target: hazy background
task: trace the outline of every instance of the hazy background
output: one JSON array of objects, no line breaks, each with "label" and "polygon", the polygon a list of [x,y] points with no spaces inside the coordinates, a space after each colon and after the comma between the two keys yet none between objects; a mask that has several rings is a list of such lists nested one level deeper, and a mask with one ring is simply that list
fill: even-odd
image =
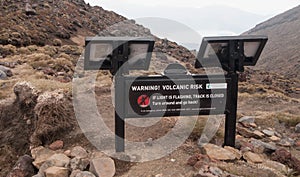
[{"label": "hazy background", "polygon": [[[176,1],[168,0],[104,0],[85,0],[88,4],[100,6],[107,10],[111,10],[130,19],[134,19],[139,23],[151,29],[152,33],[160,37],[170,39],[182,44],[191,49],[196,48],[200,37],[194,35],[177,35],[179,34],[197,32],[199,36],[238,35],[254,27],[258,24],[274,16],[299,5],[300,4],[299,0],[290,0],[286,1],[282,0],[225,0],[208,0],[210,1],[196,0]],[[166,21],[166,19],[171,19],[172,21]],[[175,30],[176,27],[177,32],[170,32]],[[181,23],[181,25],[175,23]]]}]

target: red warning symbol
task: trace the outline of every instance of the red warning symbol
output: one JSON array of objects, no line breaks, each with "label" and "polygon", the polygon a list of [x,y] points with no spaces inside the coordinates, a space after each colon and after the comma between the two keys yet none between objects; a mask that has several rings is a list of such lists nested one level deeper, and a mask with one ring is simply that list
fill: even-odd
[{"label": "red warning symbol", "polygon": [[138,97],[137,101],[138,105],[142,108],[145,108],[149,106],[150,104],[150,100],[149,96],[145,95],[142,95]]}]

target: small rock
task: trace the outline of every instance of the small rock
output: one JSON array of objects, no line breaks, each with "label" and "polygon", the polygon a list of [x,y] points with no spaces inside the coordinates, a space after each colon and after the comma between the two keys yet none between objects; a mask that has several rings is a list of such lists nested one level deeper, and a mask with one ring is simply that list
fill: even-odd
[{"label": "small rock", "polygon": [[298,147],[300,147],[300,140],[299,140],[295,142],[295,146]]},{"label": "small rock", "polygon": [[57,72],[57,75],[60,76],[65,76],[67,74],[64,72]]},{"label": "small rock", "polygon": [[60,153],[59,154],[55,154],[48,158],[47,161],[52,161],[55,166],[60,167],[65,167],[69,164],[70,160],[71,159],[64,154]]},{"label": "small rock", "polygon": [[49,168],[54,166],[59,167],[66,167],[69,163],[70,159],[64,154],[55,154],[53,155],[44,162],[39,169],[38,175],[39,174],[41,174],[43,177],[44,175],[45,170]]},{"label": "small rock", "polygon": [[45,171],[45,176],[48,177],[68,177],[69,175],[69,170],[66,168],[62,167],[58,167],[52,166],[54,167],[51,167],[46,170]]},{"label": "small rock", "polygon": [[295,141],[291,139],[287,138],[289,139],[281,139],[280,142],[276,143],[279,145],[285,147],[290,147],[294,145]]},{"label": "small rock", "polygon": [[36,173],[35,172],[34,168],[32,164],[33,159],[28,155],[23,155],[25,156],[20,157],[13,168],[13,170],[6,176],[9,177],[23,177],[32,176]]},{"label": "small rock", "polygon": [[295,131],[296,133],[300,133],[300,123],[298,123],[295,127]]},{"label": "small rock", "polygon": [[247,162],[256,163],[262,163],[263,161],[263,160],[260,156],[260,155],[253,153],[249,151],[247,153],[246,151],[243,155],[243,157]]},{"label": "small rock", "polygon": [[300,173],[300,160],[296,159],[298,158],[293,157],[291,153],[285,149],[283,148],[281,148],[277,150],[271,155],[271,160],[273,160],[281,163],[286,165],[295,170],[299,173]]},{"label": "small rock", "polygon": [[198,173],[195,177],[218,177],[218,176],[211,174],[211,173],[204,170],[200,169]]},{"label": "small rock", "polygon": [[49,149],[43,147],[41,148],[40,148],[36,151],[31,151],[35,153],[34,155],[32,154],[33,157],[35,157],[35,159],[33,163],[33,165],[39,169],[44,162],[53,155],[55,154],[55,152]]},{"label": "small rock", "polygon": [[54,150],[55,151],[63,148],[64,142],[60,140],[58,140],[54,142],[49,145],[49,149]]},{"label": "small rock", "polygon": [[145,142],[145,145],[150,146],[154,145],[153,144],[153,140],[154,139],[150,138],[146,140],[148,141]]},{"label": "small rock", "polygon": [[198,162],[198,158],[197,155],[194,155],[190,157],[187,162],[188,165],[193,166]]},{"label": "small rock", "polygon": [[72,177],[96,177],[94,174],[88,171],[81,171],[77,170],[79,171],[73,171],[71,175],[69,176]]},{"label": "small rock", "polygon": [[71,150],[67,150],[63,152],[65,153],[64,154],[68,156],[69,157],[71,157]]},{"label": "small rock", "polygon": [[295,128],[295,131],[296,133],[300,133],[300,123],[298,123]]},{"label": "small rock", "polygon": [[254,136],[253,137],[258,139],[262,139],[264,137],[264,133],[261,132],[257,130],[253,131]]},{"label": "small rock", "polygon": [[218,177],[223,175],[223,171],[217,167],[209,167],[209,171],[214,175],[218,176]]},{"label": "small rock", "polygon": [[7,75],[5,76],[9,77],[13,76],[13,74],[10,68],[8,68],[4,66],[0,65],[0,71],[2,71]]},{"label": "small rock", "polygon": [[269,137],[270,140],[274,142],[277,142],[281,140],[279,137],[276,136],[273,136]]},{"label": "small rock", "polygon": [[103,152],[99,151],[95,151],[91,153],[90,158],[99,158],[106,157],[106,156]]},{"label": "small rock", "polygon": [[242,155],[242,154],[239,150],[229,146],[226,146],[223,148],[231,152],[235,155],[236,159],[241,159]]},{"label": "small rock", "polygon": [[31,120],[29,118],[27,121],[26,119],[26,124],[29,125],[31,125]]},{"label": "small rock", "polygon": [[0,79],[2,80],[7,79],[7,77],[6,73],[0,70]]},{"label": "small rock", "polygon": [[114,176],[116,171],[115,166],[115,165],[114,161],[110,158],[94,158],[96,159],[91,159],[90,164],[90,170],[88,170],[96,175],[96,176],[101,177],[112,177]]},{"label": "small rock", "polygon": [[236,144],[236,148],[243,152],[245,152],[245,148],[246,149],[252,150],[253,149],[253,145],[250,143],[244,140],[244,138],[240,138],[242,139],[237,139]]},{"label": "small rock", "polygon": [[71,172],[70,177],[77,177],[75,176],[81,172],[83,171],[81,171],[77,169],[78,170],[71,170]]},{"label": "small rock", "polygon": [[21,82],[19,82],[14,85],[14,91],[16,98],[16,102],[23,106],[33,104],[33,103],[36,104],[36,100],[38,96],[38,92],[30,83],[23,81]]},{"label": "small rock", "polygon": [[199,154],[198,153],[192,156],[188,159],[187,164],[194,167],[195,169],[199,169],[203,167],[202,166],[209,164],[210,160],[208,156],[207,155]]},{"label": "small rock", "polygon": [[199,170],[204,168],[209,165],[207,164],[209,163],[207,163],[203,161],[197,161],[195,165],[193,167],[197,170]]},{"label": "small rock", "polygon": [[76,170],[78,169],[82,171],[86,169],[90,162],[89,161],[87,158],[83,159],[75,157],[72,159],[71,159],[70,163],[70,167],[72,170]]},{"label": "small rock", "polygon": [[271,137],[275,135],[275,132],[270,130],[266,130],[266,129],[262,131],[266,136]]},{"label": "small rock", "polygon": [[37,146],[39,147],[31,148],[31,155],[33,159],[36,159],[37,156],[39,151],[40,151],[46,147],[41,146]]},{"label": "small rock", "polygon": [[284,174],[288,174],[288,168],[283,164],[275,161],[269,160],[267,160],[263,162],[263,165],[273,169]]},{"label": "small rock", "polygon": [[204,144],[202,147],[202,149],[207,156],[212,159],[226,161],[235,160],[236,158],[235,154],[221,147],[211,144]]},{"label": "small rock", "polygon": [[249,123],[249,126],[253,128],[257,128],[257,124],[253,123]]},{"label": "small rock", "polygon": [[33,9],[29,3],[26,3],[25,8],[26,15],[37,15],[36,10]]},{"label": "small rock", "polygon": [[282,138],[282,135],[280,133],[276,132],[275,133],[274,135],[280,138]]},{"label": "small rock", "polygon": [[247,124],[254,123],[255,122],[255,118],[250,116],[245,116],[241,118],[237,121],[240,123],[249,123]]},{"label": "small rock", "polygon": [[262,137],[261,135],[263,135],[261,132],[257,131],[252,131],[246,128],[239,126],[237,126],[237,130],[239,134],[240,134],[246,138],[251,138],[251,137],[259,139],[263,138]]},{"label": "small rock", "polygon": [[276,151],[277,149],[277,147],[271,143],[266,143],[260,140],[255,139],[251,138],[253,139],[250,139],[250,142],[254,148],[262,147],[264,148],[263,152],[270,153],[272,153]]},{"label": "small rock", "polygon": [[70,155],[72,157],[82,158],[86,158],[88,157],[88,153],[87,152],[84,148],[80,146],[77,146],[75,147],[71,150]]}]

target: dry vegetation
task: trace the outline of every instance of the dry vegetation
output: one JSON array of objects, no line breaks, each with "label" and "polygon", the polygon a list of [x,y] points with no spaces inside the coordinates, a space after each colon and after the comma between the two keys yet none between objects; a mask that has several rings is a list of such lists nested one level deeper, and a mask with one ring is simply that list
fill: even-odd
[{"label": "dry vegetation", "polygon": [[76,64],[81,53],[83,49],[77,46],[69,46],[65,45],[61,47],[48,46],[40,47],[33,45],[26,47],[17,48],[11,45],[4,46],[0,45],[0,51],[6,51],[7,56],[0,61],[6,63],[13,65],[12,72],[13,72],[13,76],[7,80],[0,80],[0,84],[1,88],[0,97],[1,99],[8,98],[13,95],[12,90],[13,85],[20,81],[30,81],[35,87],[43,92],[46,91],[52,91],[58,89],[63,89],[66,91],[71,91],[71,81],[73,77]]}]

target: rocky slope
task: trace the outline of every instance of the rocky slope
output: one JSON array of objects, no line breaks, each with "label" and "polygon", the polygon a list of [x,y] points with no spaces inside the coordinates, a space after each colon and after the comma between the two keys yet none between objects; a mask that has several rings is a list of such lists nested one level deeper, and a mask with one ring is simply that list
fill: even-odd
[{"label": "rocky slope", "polygon": [[[147,29],[140,25],[135,24],[135,21],[127,19],[111,11],[108,11],[98,6],[91,6],[83,1],[85,0],[66,0],[62,1],[56,0],[33,0],[29,1],[11,0],[2,0],[0,6],[1,11],[0,14],[0,45],[5,45],[9,44],[18,47],[33,45],[42,46],[48,45],[52,46],[71,45],[84,45],[84,37],[100,34],[108,36],[129,36],[133,37],[142,36],[152,36],[149,29]],[[167,53],[180,60],[194,62],[194,57],[188,50],[183,47],[179,46],[175,43],[165,46],[163,41],[157,38],[156,51]],[[0,51],[2,57],[6,56],[5,51]],[[180,53],[176,52],[180,48]]]},{"label": "rocky slope", "polygon": [[244,34],[259,35],[266,35],[270,38],[259,61],[257,65],[257,68],[282,74],[294,78],[300,78],[299,74],[300,72],[300,44],[299,46],[300,34],[299,30],[300,28],[300,6],[299,6],[292,9],[274,17],[258,25]]},{"label": "rocky slope", "polygon": [[1,27],[0,38],[0,44],[4,45],[9,44],[20,47],[20,46],[37,45],[41,46],[48,45],[75,44],[83,44],[79,40],[86,36],[95,34],[109,26],[124,20],[125,18],[113,12],[106,11],[100,7],[91,7],[82,0],[77,0],[63,1],[53,0],[41,1],[37,0],[33,1],[3,0],[0,7],[1,11],[0,23]]}]

